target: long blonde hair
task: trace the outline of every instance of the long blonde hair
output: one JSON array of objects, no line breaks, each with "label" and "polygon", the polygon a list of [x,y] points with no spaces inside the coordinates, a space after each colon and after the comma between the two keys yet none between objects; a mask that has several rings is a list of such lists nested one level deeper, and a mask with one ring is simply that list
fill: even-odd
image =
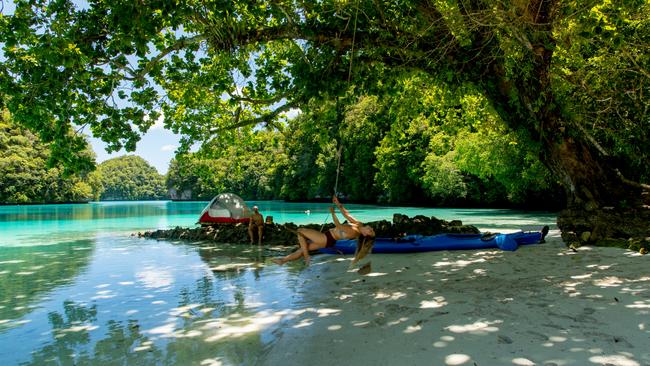
[{"label": "long blonde hair", "polygon": [[375,241],[375,236],[370,236],[360,235],[357,239],[357,245],[354,257],[350,265],[352,266],[355,264],[371,252],[373,246]]},{"label": "long blonde hair", "polygon": [[367,235],[360,234],[358,238],[357,239],[357,248],[360,249],[366,246],[370,246],[371,247],[373,246],[376,239],[376,237],[375,236]]}]

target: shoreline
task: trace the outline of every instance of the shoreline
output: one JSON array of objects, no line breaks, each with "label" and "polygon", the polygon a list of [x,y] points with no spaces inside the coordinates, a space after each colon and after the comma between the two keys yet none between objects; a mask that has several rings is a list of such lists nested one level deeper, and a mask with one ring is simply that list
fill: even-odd
[{"label": "shoreline", "polygon": [[348,269],[351,256],[322,255],[314,258],[312,266],[303,269],[304,287],[300,290],[305,306],[294,310],[295,316],[283,319],[272,332],[274,336],[260,360],[261,365],[290,364],[330,365],[334,364],[405,365],[606,365],[635,366],[650,365],[650,351],[647,346],[650,335],[650,276],[647,272],[647,258],[633,251],[609,247],[582,247],[573,251],[562,242],[558,230],[551,230],[545,244],[524,246],[513,252],[494,250],[449,251],[396,255],[369,255],[361,264],[371,261],[373,270],[363,276]]},{"label": "shoreline", "polygon": [[[401,214],[393,214],[392,221],[383,220],[367,222],[366,224],[373,227],[378,237],[386,237],[393,238],[403,236],[407,234],[432,235],[444,233],[465,234],[478,234],[479,230],[474,225],[465,225],[459,220],[446,221],[432,216],[417,215],[412,218]],[[194,242],[203,241],[235,243],[246,243],[250,241],[247,223],[223,223],[219,224],[206,224],[195,228],[179,227],[134,233],[130,235],[148,239],[183,240]],[[296,244],[296,230],[300,227],[309,228],[320,231],[333,228],[334,223],[297,225],[291,222],[281,224],[265,223],[263,231],[263,245]]]}]

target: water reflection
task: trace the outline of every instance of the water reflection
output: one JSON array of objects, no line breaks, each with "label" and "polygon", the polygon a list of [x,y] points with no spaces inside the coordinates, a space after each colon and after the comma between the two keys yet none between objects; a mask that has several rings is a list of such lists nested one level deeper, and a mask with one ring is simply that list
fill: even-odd
[{"label": "water reflection", "polygon": [[92,340],[91,332],[100,327],[94,324],[97,320],[97,306],[88,307],[69,301],[64,301],[64,313],[52,312],[48,316],[54,340],[31,354],[32,360],[22,364],[29,365],[61,364],[66,365],[117,364],[152,364],[161,359],[162,352],[155,347],[146,335],[141,332],[138,322],[134,320],[122,321],[109,320],[102,328],[106,331],[103,337],[96,342],[93,347],[88,347]]},{"label": "water reflection", "polygon": [[265,249],[257,246],[239,245],[235,245],[223,243],[197,243],[196,247],[201,260],[207,264],[217,279],[231,279],[242,274],[248,269],[253,269],[257,278],[262,270],[266,254]]},{"label": "water reflection", "polygon": [[[126,237],[118,240],[114,238],[97,238],[93,250],[82,250],[81,242],[70,243],[67,251],[54,251],[55,246],[43,248],[51,255],[43,257],[57,262],[56,256],[69,256],[78,268],[85,268],[60,276],[56,269],[43,273],[50,285],[40,292],[50,291],[18,314],[5,305],[5,318],[11,316],[27,323],[16,323],[0,332],[0,364],[48,364],[197,364],[201,362],[229,364],[254,364],[272,338],[269,327],[282,319],[281,312],[300,300],[300,284],[287,267],[267,266],[265,250],[255,246],[174,243]],[[15,266],[33,264],[19,261],[17,252],[30,253],[26,248],[11,248]],[[8,288],[9,293],[28,292],[20,288]],[[295,271],[305,268],[297,265]]]},{"label": "water reflection", "polygon": [[102,323],[98,314],[106,310],[98,304],[86,305],[66,300],[63,304],[63,312],[49,312],[48,319],[52,339],[32,353],[31,360],[22,364],[31,365],[56,364],[93,365],[102,364],[197,364],[203,361],[224,364],[254,364],[264,349],[263,334],[257,326],[246,331],[246,325],[255,313],[242,289],[234,289],[231,301],[214,300],[219,290],[211,277],[203,277],[190,286],[183,287],[178,294],[178,303],[172,304],[163,311],[163,316],[152,322],[144,318],[110,319]]},{"label": "water reflection", "polygon": [[50,246],[42,246],[25,248],[19,247],[1,248],[0,253],[0,302],[0,332],[7,328],[17,325],[16,320],[30,312],[43,295],[57,287],[69,284],[86,268],[93,254],[94,242],[86,240],[68,242]]}]

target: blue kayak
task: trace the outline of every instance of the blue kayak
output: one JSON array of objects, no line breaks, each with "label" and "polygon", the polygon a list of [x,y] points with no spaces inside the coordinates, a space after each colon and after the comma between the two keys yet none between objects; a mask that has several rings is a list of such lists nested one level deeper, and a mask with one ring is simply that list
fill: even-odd
[{"label": "blue kayak", "polygon": [[[377,238],[372,249],[372,253],[409,253],[433,251],[448,250],[461,250],[476,249],[497,248],[508,251],[515,251],[519,245],[524,245],[540,243],[544,235],[540,232],[517,232],[508,234],[441,234],[432,236],[412,235],[401,238]],[[357,240],[338,240],[333,247],[320,249],[320,253],[337,254],[354,254],[356,249],[357,244]]]}]

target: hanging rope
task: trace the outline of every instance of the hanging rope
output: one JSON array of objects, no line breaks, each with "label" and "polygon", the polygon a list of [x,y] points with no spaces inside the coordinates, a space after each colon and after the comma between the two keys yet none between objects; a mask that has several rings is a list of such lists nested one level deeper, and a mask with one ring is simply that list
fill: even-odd
[{"label": "hanging rope", "polygon": [[336,176],[334,190],[334,195],[337,196],[338,194],[338,182],[339,180],[341,159],[343,144],[341,144],[337,152],[337,163]]},{"label": "hanging rope", "polygon": [[[337,150],[337,161],[336,176],[335,180],[334,191],[333,192],[334,196],[338,196],[338,184],[340,172],[341,162],[341,158],[343,145],[342,144],[338,147],[340,148]],[[322,232],[325,225],[329,219],[329,215],[327,215],[321,227],[320,231]]]},{"label": "hanging rope", "polygon": [[357,0],[356,5],[356,9],[354,22],[353,35],[351,48],[350,59],[348,78],[348,86],[351,78],[352,67],[353,63],[353,59],[355,42],[357,26],[357,22],[359,7],[359,1]]},{"label": "hanging rope", "polygon": [[[355,15],[353,29],[353,35],[351,48],[350,59],[347,82],[349,88],[353,64],[354,52],[355,41],[356,37],[357,23],[359,8],[359,0],[357,0],[356,3]],[[335,183],[333,192],[334,196],[338,196],[338,183],[340,174],[341,160],[343,145],[341,142],[337,151],[337,165]],[[336,101],[337,115],[337,119],[340,125],[341,120],[341,116],[339,104],[339,99],[337,96]],[[330,216],[326,216],[325,220],[322,225],[320,231],[322,232],[324,227],[328,220]]]}]

